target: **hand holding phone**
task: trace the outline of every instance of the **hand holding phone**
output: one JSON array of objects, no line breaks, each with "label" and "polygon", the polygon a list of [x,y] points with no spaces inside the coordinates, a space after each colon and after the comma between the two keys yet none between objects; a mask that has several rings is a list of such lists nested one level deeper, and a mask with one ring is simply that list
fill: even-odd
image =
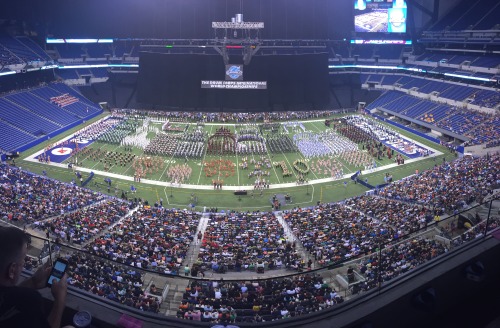
[{"label": "hand holding phone", "polygon": [[47,281],[47,287],[51,288],[53,280],[57,281],[60,281],[63,277],[66,272],[68,266],[68,262],[62,258],[58,258],[55,262],[49,277]]}]

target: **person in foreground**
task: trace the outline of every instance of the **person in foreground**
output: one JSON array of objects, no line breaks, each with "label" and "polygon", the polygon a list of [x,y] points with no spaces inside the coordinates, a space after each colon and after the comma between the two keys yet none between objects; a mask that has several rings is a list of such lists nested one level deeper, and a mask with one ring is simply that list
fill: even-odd
[{"label": "person in foreground", "polygon": [[59,282],[53,280],[51,290],[54,300],[51,311],[48,316],[44,313],[43,308],[42,296],[35,290],[45,288],[51,271],[51,267],[49,261],[42,266],[35,272],[31,278],[25,280],[18,284],[18,281],[24,265],[28,247],[28,235],[19,229],[11,227],[0,227],[0,327],[26,327],[35,328],[42,327],[59,328],[61,325],[61,320],[64,309],[67,292],[67,277],[66,273]]}]

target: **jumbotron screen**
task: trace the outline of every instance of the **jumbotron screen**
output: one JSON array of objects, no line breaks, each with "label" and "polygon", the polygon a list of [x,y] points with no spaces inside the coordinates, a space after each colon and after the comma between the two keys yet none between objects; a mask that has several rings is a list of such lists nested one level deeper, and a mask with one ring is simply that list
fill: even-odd
[{"label": "jumbotron screen", "polygon": [[391,33],[406,33],[407,9],[407,5],[405,0],[354,0],[354,16],[355,32],[368,32]]}]

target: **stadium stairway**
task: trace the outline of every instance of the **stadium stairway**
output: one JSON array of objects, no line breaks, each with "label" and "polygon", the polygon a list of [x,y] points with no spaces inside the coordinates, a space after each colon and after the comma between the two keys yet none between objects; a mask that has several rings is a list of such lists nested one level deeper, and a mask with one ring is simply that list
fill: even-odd
[{"label": "stadium stairway", "polygon": [[[486,198],[485,200],[492,199],[497,196],[497,199],[492,201],[491,210],[491,215],[499,215],[500,213],[500,197],[500,189],[496,189],[498,190],[495,190],[492,196]],[[487,218],[490,210],[488,205],[486,204],[482,204],[478,209],[476,213],[483,218]]]},{"label": "stadium stairway", "polygon": [[[188,285],[188,281],[183,279],[175,279],[164,277],[151,276],[157,286],[162,286],[168,283],[168,292],[166,297],[160,308],[160,312],[170,316],[175,316],[183,299],[183,295]],[[289,274],[293,272],[284,268],[279,269],[266,270],[264,274],[259,274],[247,271],[235,272],[231,271],[224,274],[215,273],[210,270],[205,271],[205,277],[210,279],[239,280],[257,279],[270,278]],[[291,230],[284,220],[280,212],[276,212],[276,217],[285,230],[286,238],[289,242],[295,243],[296,249],[307,264],[309,259],[313,260],[313,268],[319,267],[319,264],[315,261],[313,256],[303,248],[302,243],[296,238]],[[184,276],[183,268],[187,264],[191,268],[196,261],[201,246],[196,237],[189,249],[185,260],[182,264],[179,270],[179,275]],[[321,273],[327,283],[333,284],[338,292],[345,296],[345,292],[336,281],[336,276],[337,272],[331,271]],[[209,219],[209,213],[204,213],[201,218],[195,237],[200,231],[203,235],[208,225]],[[150,280],[149,273],[145,278],[145,282]],[[303,273],[307,273],[306,269]]]},{"label": "stadium stairway", "polygon": [[[160,308],[160,312],[168,316],[175,316],[183,299],[183,295],[188,285],[188,280],[184,279],[174,279],[166,277],[162,277],[154,276],[154,281],[157,286],[162,286],[168,283],[168,292],[166,297]],[[204,233],[207,227],[209,218],[209,213],[204,213],[201,218],[197,229],[194,235],[194,239],[189,248],[185,259],[179,269],[179,275],[184,276],[184,266],[188,265],[191,269],[197,259],[197,255],[201,247],[201,242],[198,241],[197,236],[199,232]],[[162,280],[166,278],[166,282]]]}]

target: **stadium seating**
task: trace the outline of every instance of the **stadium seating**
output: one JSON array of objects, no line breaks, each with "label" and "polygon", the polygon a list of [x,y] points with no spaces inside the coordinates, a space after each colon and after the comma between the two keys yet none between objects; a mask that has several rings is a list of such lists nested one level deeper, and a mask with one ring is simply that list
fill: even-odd
[{"label": "stadium seating", "polygon": [[[390,110],[410,118],[419,120],[426,123],[432,124],[444,129],[470,138],[469,144],[476,144],[493,141],[500,136],[500,132],[499,117],[490,114],[469,110],[453,108],[447,105],[439,105],[431,101],[418,98],[404,94],[398,91],[387,91],[373,102],[367,106],[368,110],[376,108]],[[472,88],[457,85],[447,84],[439,82],[433,82],[437,87],[430,87],[426,90],[432,90],[447,87],[446,91],[451,91],[441,93],[440,96],[444,96],[450,99],[463,100],[466,98],[472,99],[472,103],[479,104],[498,105],[499,95],[492,91]]]},{"label": "stadium seating", "polygon": [[10,51],[6,48],[0,43],[0,65],[4,66],[5,65],[11,65],[21,63],[21,59],[17,57],[14,53]]},{"label": "stadium seating", "polygon": [[422,101],[410,108],[407,108],[401,112],[403,114],[407,116],[412,118],[416,118],[425,114],[429,112],[434,108],[438,106],[434,103],[429,101]]},{"label": "stadium seating", "polygon": [[[394,183],[378,193],[381,197],[365,196],[346,200],[344,204],[324,204],[308,209],[297,208],[283,213],[284,227],[278,220],[266,219],[267,213],[252,214],[252,231],[237,221],[251,214],[238,213],[213,218],[206,231],[204,244],[233,242],[218,254],[233,252],[238,239],[229,236],[237,230],[228,228],[226,224],[231,221],[244,235],[250,231],[263,239],[252,254],[245,254],[249,249],[242,250],[244,255],[266,258],[274,249],[260,248],[268,242],[264,238],[280,238],[286,226],[295,233],[302,246],[323,266],[368,255],[357,262],[351,262],[365,279],[359,284],[360,290],[369,290],[378,286],[377,271],[381,269],[383,283],[389,281],[446,252],[449,247],[433,239],[413,235],[410,240],[402,240],[405,235],[418,231],[433,221],[434,210],[443,208],[450,213],[482,198],[484,188],[490,188],[491,181],[482,177],[497,174],[500,157],[496,155],[488,159],[463,158],[451,163],[445,163],[419,175]],[[144,311],[157,312],[159,303],[142,300],[144,279],[138,270],[146,268],[165,273],[177,273],[198,226],[200,216],[189,212],[146,207],[129,217],[122,216],[128,211],[120,201],[112,200],[92,205],[81,201],[97,201],[100,195],[86,194],[80,198],[72,196],[71,190],[80,188],[62,183],[46,189],[46,183],[53,184],[58,182],[31,175],[22,192],[29,192],[31,185],[44,196],[39,201],[47,197],[41,190],[64,194],[50,211],[54,214],[79,208],[74,212],[35,225],[39,228],[48,228],[50,235],[61,237],[69,234],[76,244],[85,245],[85,249],[104,258],[79,254],[73,251],[65,255],[70,260],[73,276],[68,283],[73,286]],[[178,315],[188,319],[186,313],[207,304],[223,313],[221,302],[213,299],[228,299],[229,290],[245,293],[270,296],[261,305],[262,315],[271,320],[287,318],[290,311],[295,316],[323,309],[342,302],[331,285],[320,276],[306,274],[289,278],[250,283],[251,287],[241,290],[247,283],[227,284],[222,280],[217,285],[206,281],[191,283],[182,298],[193,308],[182,309]],[[293,292],[299,282],[304,298],[310,299],[310,307],[302,309],[295,308],[285,311],[285,306],[273,306],[279,291]],[[29,216],[28,211],[7,202],[1,206],[8,206],[5,212],[16,211],[17,219],[23,222],[32,222],[37,218]],[[1,175],[10,177],[0,181],[8,188],[28,176],[20,170],[6,175],[0,170]],[[409,96],[396,92],[386,93],[386,103],[391,104],[389,100],[401,98],[400,103],[411,107],[414,100]],[[384,261],[373,267],[380,258],[370,257],[377,250],[381,242],[394,242],[396,246],[382,250]],[[247,303],[234,302],[234,308],[241,317],[254,317]],[[455,120],[464,120],[460,125],[473,125],[482,119],[482,115],[467,117],[457,111]],[[428,188],[428,181],[433,177],[443,182],[435,188]],[[113,222],[118,223],[92,241],[93,237]],[[404,264],[395,249],[409,255]],[[42,95],[51,96],[50,90],[45,90]],[[205,248],[200,254],[202,258],[207,255]],[[433,209],[420,205],[430,203]],[[135,301],[127,301],[129,297],[136,297]],[[218,246],[210,245],[215,250],[220,250]],[[282,299],[288,305],[291,299]],[[287,253],[282,251],[286,263]],[[72,207],[66,208],[69,199]],[[122,278],[130,284],[122,284]],[[1,170],[9,170],[3,165]],[[121,292],[129,296],[123,298]],[[134,265],[137,269],[125,265]]]},{"label": "stadium seating", "polygon": [[416,88],[418,89],[425,86],[425,85],[429,83],[429,81],[422,79],[415,78],[406,83],[402,86],[405,89],[409,89]]},{"label": "stadium seating", "polygon": [[383,105],[384,108],[390,110],[397,112],[401,112],[407,110],[421,102],[421,99],[406,95],[404,95],[400,97],[396,101]]},{"label": "stadium seating", "polygon": [[6,100],[7,99],[15,103],[19,106],[23,108],[39,115],[47,119],[59,124],[63,126],[71,124],[77,121],[77,117],[67,112],[60,108],[56,105],[46,101],[41,100],[40,98],[28,92],[23,92],[6,96]]},{"label": "stadium seating", "polygon": [[112,50],[109,44],[99,44],[93,43],[95,44],[86,44],[85,48],[89,58],[105,58],[107,54],[108,55],[112,55]]},{"label": "stadium seating", "polygon": [[21,37],[16,37],[17,40],[36,54],[38,55],[40,59],[46,61],[50,61],[51,59],[49,55],[36,43],[31,39],[27,37],[23,36],[19,36]]},{"label": "stadium seating", "polygon": [[24,62],[39,61],[46,60],[48,56],[40,54],[24,44],[24,43],[15,38],[5,36],[0,38],[0,44],[14,54],[18,58],[20,59],[20,62]]},{"label": "stadium seating", "polygon": [[56,72],[56,74],[60,77],[65,80],[78,79],[80,78],[78,74],[76,69],[58,69]]},{"label": "stadium seating", "polygon": [[399,81],[401,77],[402,76],[396,75],[385,75],[382,81],[382,84],[385,85],[393,85]]},{"label": "stadium seating", "polygon": [[[9,131],[13,130],[12,133],[5,134],[5,143],[0,148],[9,150],[13,150],[27,143],[35,140],[36,138],[45,136],[76,122],[81,119],[93,116],[101,111],[101,109],[70,87],[59,83],[49,85],[4,96],[0,100],[0,119]],[[51,98],[63,96],[61,95],[67,95],[68,101],[58,105],[54,102],[51,102]]]},{"label": "stadium seating", "polygon": [[447,89],[442,92],[441,92],[439,96],[445,98],[459,101],[463,101],[469,97],[474,93],[474,89],[470,87],[466,86],[459,85],[455,85],[452,87]]},{"label": "stadium seating", "polygon": [[441,93],[446,90],[452,87],[452,85],[447,83],[440,82],[434,81],[429,81],[429,83],[423,86],[418,89],[418,92],[430,94],[432,92],[437,92]]},{"label": "stadium seating", "polygon": [[4,122],[0,120],[0,148],[6,151],[13,151],[18,148],[26,144],[35,140],[36,138],[19,129]]},{"label": "stadium seating", "polygon": [[4,99],[0,99],[0,118],[5,121],[17,127],[22,130],[35,136],[46,135],[61,128],[61,125],[59,125],[22,108]]},{"label": "stadium seating", "polygon": [[106,68],[94,68],[90,69],[91,73],[92,73],[93,77],[98,78],[104,78],[108,77],[108,69]]},{"label": "stadium seating", "polygon": [[450,107],[446,105],[437,105],[439,106],[433,108],[426,113],[420,115],[419,119],[423,120],[425,114],[428,114],[428,116],[433,118],[432,122],[435,122],[439,121],[449,115],[447,114],[450,109]]},{"label": "stadium seating", "polygon": [[499,57],[481,56],[482,57],[478,57],[475,59],[471,60],[471,66],[485,67],[490,68],[495,68],[499,66],[500,64],[500,59]]},{"label": "stadium seating", "polygon": [[59,58],[65,58],[70,59],[77,58],[77,59],[82,57],[82,55],[86,54],[84,50],[83,49],[81,44],[58,44],[54,46],[59,55]]},{"label": "stadium seating", "polygon": [[404,93],[397,91],[389,91],[384,93],[378,98],[373,102],[369,104],[366,108],[369,109],[373,109],[379,107],[385,107],[383,106],[398,99],[404,95]]},{"label": "stadium seating", "polygon": [[[100,110],[93,104],[89,104],[88,102],[82,101],[82,96],[75,93],[73,89],[69,87],[65,86],[60,87],[60,90],[57,90],[50,86],[47,86],[32,90],[31,92],[39,96],[48,101],[53,97],[57,97],[66,94],[70,94],[69,92],[73,90],[71,96],[76,98],[77,101],[65,106],[64,105],[64,110],[72,113],[78,117],[84,118],[93,114]],[[68,92],[63,93],[66,89]]]}]

